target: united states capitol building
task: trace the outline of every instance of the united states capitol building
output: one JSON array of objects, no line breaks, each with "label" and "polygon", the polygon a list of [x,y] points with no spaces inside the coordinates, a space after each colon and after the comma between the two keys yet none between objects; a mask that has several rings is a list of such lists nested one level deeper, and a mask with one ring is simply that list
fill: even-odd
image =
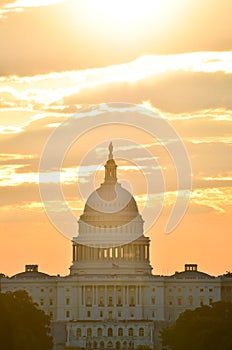
[{"label": "united states capitol building", "polygon": [[144,235],[143,228],[144,221],[139,213],[136,202],[132,195],[120,185],[117,179],[117,166],[113,158],[112,145],[110,145],[108,159],[105,165],[105,176],[104,181],[99,188],[90,195],[78,222],[79,230],[78,236],[73,238],[73,257],[69,275],[65,277],[48,275],[39,271],[37,265],[26,265],[24,272],[1,279],[1,292],[13,291],[21,289],[26,290],[39,307],[52,317],[54,341],[54,350],[97,349],[135,349],[145,345],[147,349],[162,350],[159,338],[159,333],[162,328],[167,326],[177,319],[180,313],[187,309],[193,309],[203,304],[209,305],[216,301],[223,300],[232,301],[232,278],[225,276],[214,277],[199,271],[196,264],[186,264],[182,272],[177,272],[171,276],[160,276],[153,274],[149,256],[150,244],[150,239]]}]

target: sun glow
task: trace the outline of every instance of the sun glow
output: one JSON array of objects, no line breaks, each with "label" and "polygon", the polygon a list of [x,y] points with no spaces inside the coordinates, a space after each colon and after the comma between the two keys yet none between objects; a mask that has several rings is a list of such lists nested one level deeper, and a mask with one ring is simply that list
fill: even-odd
[{"label": "sun glow", "polygon": [[150,27],[156,27],[160,29],[160,25],[165,26],[171,16],[177,12],[180,7],[178,3],[182,0],[102,0],[87,0],[79,2],[70,1],[70,8],[73,13],[73,9],[76,8],[77,12],[82,14],[82,21],[89,24],[96,31],[95,34],[99,31],[105,35],[113,34],[123,37],[133,33],[134,38],[143,33]]},{"label": "sun glow", "polygon": [[87,2],[95,12],[96,16],[100,16],[102,19],[106,19],[110,21],[116,21],[119,23],[126,21],[139,21],[144,18],[149,16],[150,12],[154,10],[161,10],[165,5],[165,1],[143,0],[97,0],[99,1],[91,0],[87,0]]}]

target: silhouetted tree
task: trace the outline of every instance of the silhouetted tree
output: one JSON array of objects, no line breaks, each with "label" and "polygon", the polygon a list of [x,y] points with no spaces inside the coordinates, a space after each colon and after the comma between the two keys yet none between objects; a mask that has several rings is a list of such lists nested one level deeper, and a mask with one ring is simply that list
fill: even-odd
[{"label": "silhouetted tree", "polygon": [[208,349],[213,350],[232,350],[232,304],[224,302],[217,302],[209,306],[204,305],[201,307],[191,311],[187,310],[181,314],[173,326],[165,329],[161,331],[162,345],[167,346],[172,350],[204,350]]},{"label": "silhouetted tree", "polygon": [[43,311],[39,310],[25,291],[18,291],[14,292],[9,292],[0,294],[0,349],[21,350],[52,350],[52,339],[49,334],[50,330],[49,326],[50,324],[50,319]]}]

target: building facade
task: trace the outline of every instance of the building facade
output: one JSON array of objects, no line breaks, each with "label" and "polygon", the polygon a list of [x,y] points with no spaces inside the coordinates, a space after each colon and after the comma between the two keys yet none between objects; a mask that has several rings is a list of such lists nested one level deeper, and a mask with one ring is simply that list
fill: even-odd
[{"label": "building facade", "polygon": [[105,165],[105,179],[99,188],[91,194],[85,205],[84,211],[78,222],[79,230],[78,236],[73,238],[73,260],[69,275],[64,277],[59,276],[52,276],[39,272],[37,265],[26,265],[25,271],[9,278],[1,278],[1,292],[12,291],[20,289],[26,290],[39,307],[51,316],[53,324],[54,350],[74,349],[135,349],[141,346],[157,350],[161,349],[159,338],[160,330],[177,319],[180,313],[187,309],[193,309],[203,304],[209,305],[213,302],[223,299],[231,298],[232,282],[230,275],[226,278],[214,277],[199,271],[196,264],[186,264],[184,270],[171,276],[153,276],[149,258],[150,239],[143,234],[143,220],[140,214],[135,200],[131,194],[121,186],[117,179],[117,166],[113,158],[112,145],[110,145],[108,159]]}]

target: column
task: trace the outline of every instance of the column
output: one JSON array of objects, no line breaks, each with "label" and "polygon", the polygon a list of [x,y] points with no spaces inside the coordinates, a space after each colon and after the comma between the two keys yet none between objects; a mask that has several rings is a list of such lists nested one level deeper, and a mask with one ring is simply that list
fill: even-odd
[{"label": "column", "polygon": [[116,287],[114,284],[113,291],[113,306],[115,307],[117,303],[116,296]]},{"label": "column", "polygon": [[149,245],[147,245],[147,260],[150,261],[150,254]]},{"label": "column", "polygon": [[108,295],[107,290],[107,286],[104,286],[104,295],[105,299],[104,297],[104,304],[106,308],[107,305],[107,293]]},{"label": "column", "polygon": [[81,290],[81,305],[84,305],[84,288],[82,285]]},{"label": "column", "polygon": [[126,285],[125,288],[125,304],[128,305],[128,289]]},{"label": "column", "polygon": [[99,299],[99,293],[98,295],[99,286],[96,286],[96,304],[98,307]]},{"label": "column", "polygon": [[125,290],[125,286],[123,286],[122,289],[122,303],[124,307],[126,304],[126,297]]},{"label": "column", "polygon": [[83,305],[86,305],[86,286],[84,286],[83,289]]},{"label": "column", "polygon": [[92,305],[95,305],[96,293],[96,286],[92,286]]},{"label": "column", "polygon": [[76,261],[76,247],[74,243],[73,248],[73,261]]},{"label": "column", "polygon": [[141,260],[144,261],[145,255],[145,246],[143,245],[141,245],[141,252],[142,250]]}]

